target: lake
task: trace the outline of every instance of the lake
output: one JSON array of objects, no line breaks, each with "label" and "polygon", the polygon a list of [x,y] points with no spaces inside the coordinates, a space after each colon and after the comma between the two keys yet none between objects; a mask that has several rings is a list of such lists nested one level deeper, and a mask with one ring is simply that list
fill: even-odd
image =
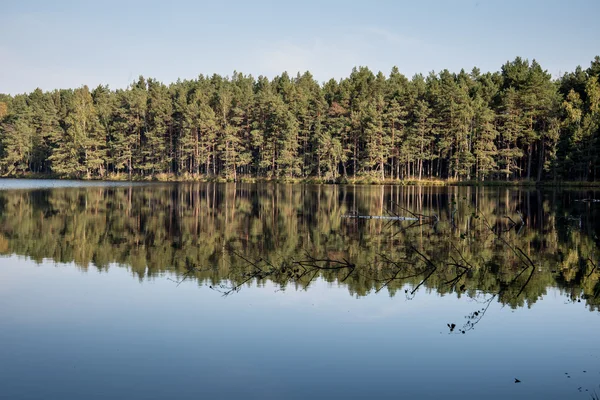
[{"label": "lake", "polygon": [[600,192],[589,190],[545,190],[490,187],[329,186],[261,184],[181,184],[0,180],[0,399],[155,399],[242,398],[259,399],[382,398],[589,399],[600,391],[600,312],[599,230],[600,226]]}]

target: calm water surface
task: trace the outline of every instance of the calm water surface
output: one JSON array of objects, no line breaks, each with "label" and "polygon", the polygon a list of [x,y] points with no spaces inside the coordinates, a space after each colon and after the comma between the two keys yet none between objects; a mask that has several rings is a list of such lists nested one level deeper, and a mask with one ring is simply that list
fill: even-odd
[{"label": "calm water surface", "polygon": [[[0,180],[0,399],[75,399],[248,398],[265,399],[344,398],[386,398],[587,399],[600,389],[600,312],[600,274],[598,270],[599,193],[592,191],[544,191],[497,188],[446,188],[221,184],[118,184]],[[355,215],[387,218],[346,218]]]}]

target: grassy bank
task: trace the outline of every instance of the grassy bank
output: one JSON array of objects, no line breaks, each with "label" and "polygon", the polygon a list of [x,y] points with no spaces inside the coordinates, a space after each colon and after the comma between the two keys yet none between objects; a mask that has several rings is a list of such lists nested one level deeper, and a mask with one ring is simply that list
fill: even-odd
[{"label": "grassy bank", "polygon": [[513,187],[554,187],[552,188],[561,187],[586,188],[593,188],[597,187],[600,188],[600,181],[591,182],[585,181],[541,181],[537,182],[533,180],[520,180],[506,181],[461,181],[460,182],[448,183],[449,185],[464,186],[468,186]]},{"label": "grassy bank", "polygon": [[[600,188],[600,181],[591,182],[585,181],[543,181],[537,182],[533,180],[514,180],[510,181],[502,180],[474,181],[476,180],[461,181],[450,179],[406,179],[402,180],[394,179],[379,179],[371,176],[359,177],[341,177],[335,180],[315,177],[301,178],[289,178],[285,177],[275,178],[243,176],[238,176],[237,182],[244,183],[275,183],[298,184],[338,184],[361,185],[390,185],[413,186],[473,186],[506,187],[551,187]],[[17,175],[3,176],[1,178],[20,179],[62,179],[85,180],[122,181],[147,182],[207,182],[220,183],[233,182],[233,180],[218,176],[212,176],[188,174],[177,175],[173,174],[158,174],[149,176],[121,174],[109,174],[103,177],[88,177],[64,176],[53,174],[26,173]]]}]

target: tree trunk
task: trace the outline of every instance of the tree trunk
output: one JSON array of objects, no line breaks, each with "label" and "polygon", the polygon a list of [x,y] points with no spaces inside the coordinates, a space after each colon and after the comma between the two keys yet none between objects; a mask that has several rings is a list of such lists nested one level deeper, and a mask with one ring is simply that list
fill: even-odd
[{"label": "tree trunk", "polygon": [[213,176],[216,176],[216,156],[214,146],[213,144]]},{"label": "tree trunk", "polygon": [[528,151],[527,170],[527,179],[528,181],[531,177],[531,173],[532,155],[532,147],[531,143],[528,147]]},{"label": "tree trunk", "polygon": [[537,182],[540,182],[542,178],[543,169],[544,165],[544,162],[545,144],[543,139],[539,148],[539,159],[537,175]]},{"label": "tree trunk", "polygon": [[354,147],[353,152],[354,152],[353,157],[353,175],[355,179],[356,177],[357,158],[357,142],[355,139],[354,143]]}]

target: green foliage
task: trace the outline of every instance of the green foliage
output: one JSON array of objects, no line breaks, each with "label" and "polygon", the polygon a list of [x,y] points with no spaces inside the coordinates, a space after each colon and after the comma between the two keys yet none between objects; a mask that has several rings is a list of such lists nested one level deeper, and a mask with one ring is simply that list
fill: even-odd
[{"label": "green foliage", "polygon": [[28,95],[0,96],[0,172],[6,176],[30,173],[89,178],[113,176],[146,179],[168,176],[190,179],[221,179],[234,182],[242,178],[299,179],[317,178],[329,182],[366,177],[377,181],[439,179],[455,181],[526,180],[558,180],[574,179],[592,181],[600,179],[599,137],[600,115],[600,64],[598,56],[585,71],[580,67],[555,81],[537,62],[518,58],[504,64],[499,72],[483,74],[477,69],[455,73],[445,70],[407,79],[395,66],[387,77],[363,67],[353,69],[348,78],[318,84],[309,72],[292,77],[285,73],[272,79],[234,73],[231,78],[216,75],[167,84],[141,77],[125,90],[112,91],[104,86],[45,92],[38,89]]},{"label": "green foliage", "polygon": [[51,163],[52,170],[60,175],[78,177],[103,176],[105,171],[106,145],[105,135],[91,94],[88,88],[85,86],[74,91],[64,122],[66,128],[54,136],[52,152],[48,159]]}]

